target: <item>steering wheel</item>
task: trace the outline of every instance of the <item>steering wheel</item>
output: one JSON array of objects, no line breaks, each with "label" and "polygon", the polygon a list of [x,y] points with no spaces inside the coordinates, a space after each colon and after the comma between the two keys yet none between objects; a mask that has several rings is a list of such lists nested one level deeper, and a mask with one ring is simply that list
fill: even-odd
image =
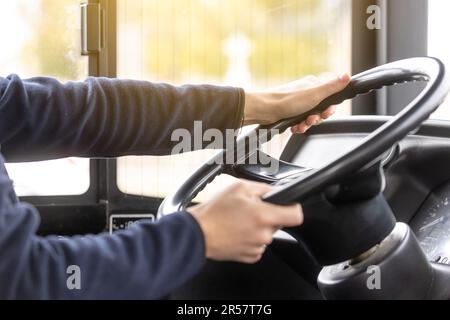
[{"label": "steering wheel", "polygon": [[[304,210],[305,222],[300,228],[284,229],[305,249],[318,265],[331,265],[357,257],[378,244],[391,234],[396,224],[396,219],[383,195],[377,190],[378,195],[367,201],[353,201],[344,206],[336,206],[329,202],[323,200],[323,195],[333,186],[345,183],[354,177],[355,173],[369,171],[381,162],[382,156],[398,142],[420,126],[442,103],[450,90],[450,82],[443,63],[439,59],[428,57],[422,57],[402,60],[380,66],[354,76],[349,84],[344,90],[329,97],[307,113],[266,126],[260,126],[239,138],[232,147],[219,152],[196,171],[173,193],[164,200],[158,211],[158,218],[184,211],[196,196],[200,192],[219,175],[225,173],[235,177],[270,183],[275,186],[274,190],[263,197],[264,201],[279,205],[286,205],[301,202]],[[415,81],[427,81],[425,89],[403,110],[360,142],[357,146],[337,159],[319,169],[307,169],[280,161],[277,174],[268,173],[264,164],[248,165],[244,162],[251,157],[261,155],[258,142],[265,143],[276,134],[282,133],[292,126],[304,120],[310,115],[320,113],[330,106],[386,86]]]},{"label": "steering wheel", "polygon": [[236,159],[234,164],[221,164],[220,159],[225,159],[228,152],[232,151],[236,154],[242,154],[247,157],[256,152],[255,148],[249,148],[248,137],[256,137],[260,140],[267,139],[267,135],[275,129],[283,132],[292,126],[304,120],[310,115],[322,112],[329,106],[339,104],[344,101],[380,88],[406,82],[424,81],[428,82],[424,90],[402,111],[381,127],[368,136],[352,150],[322,168],[308,171],[303,170],[300,174],[288,175],[276,183],[279,187],[263,197],[264,201],[280,205],[286,205],[301,201],[333,184],[351,175],[381,156],[395,144],[421,125],[435,111],[445,98],[450,88],[450,83],[443,64],[439,59],[428,57],[421,57],[402,60],[380,66],[357,75],[353,76],[350,83],[344,90],[329,97],[307,113],[266,126],[258,126],[254,131],[240,138],[234,146],[234,150],[223,150],[203,165],[184,182],[178,190],[168,196],[159,208],[158,216],[161,217],[185,210],[187,206],[196,196],[200,192],[219,175],[223,173],[230,174],[238,178],[247,178],[251,176],[254,180],[267,181],[267,175],[261,174],[265,168],[261,167],[250,171],[239,165],[239,159]]}]

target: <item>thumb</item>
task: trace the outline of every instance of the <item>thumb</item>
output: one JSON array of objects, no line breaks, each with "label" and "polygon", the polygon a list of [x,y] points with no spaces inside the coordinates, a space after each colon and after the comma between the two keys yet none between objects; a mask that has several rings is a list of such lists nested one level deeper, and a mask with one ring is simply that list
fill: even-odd
[{"label": "thumb", "polygon": [[321,84],[313,89],[315,92],[314,96],[317,100],[317,104],[321,102],[328,97],[332,95],[341,91],[347,87],[351,80],[350,76],[346,73],[340,76],[336,77]]},{"label": "thumb", "polygon": [[292,227],[298,226],[303,224],[304,219],[303,212],[302,208],[300,204],[295,204],[288,206],[276,206],[271,204],[267,204],[268,211],[271,218],[271,222],[273,226]]}]

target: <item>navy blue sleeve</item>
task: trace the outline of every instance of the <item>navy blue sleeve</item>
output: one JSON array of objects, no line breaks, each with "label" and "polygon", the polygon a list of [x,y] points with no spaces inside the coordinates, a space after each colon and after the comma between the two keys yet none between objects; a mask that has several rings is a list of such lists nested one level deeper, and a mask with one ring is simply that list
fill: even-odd
[{"label": "navy blue sleeve", "polygon": [[[193,121],[202,120],[205,127],[218,129],[237,128],[240,124],[243,108],[243,92],[239,89],[208,86],[195,86],[175,87],[168,85],[144,82],[90,78],[86,82],[62,84],[50,78],[39,78],[23,81],[16,76],[0,79],[0,140],[3,152],[10,161],[39,160],[69,156],[103,157],[136,154],[168,154],[172,146],[170,140],[172,131],[177,128],[193,129]],[[156,223],[142,222],[125,231],[112,235],[103,235],[65,239],[50,237],[44,238],[36,235],[40,217],[34,207],[18,201],[5,168],[3,156],[0,155],[0,299],[128,299],[137,298],[156,299],[165,296],[199,271],[205,259],[204,239],[199,225],[189,213],[176,214],[163,219]],[[80,273],[80,291],[69,286],[74,266]]]},{"label": "navy blue sleeve", "polygon": [[[65,239],[53,237],[44,238],[34,235],[40,222],[35,207],[13,200],[11,183],[7,176],[2,162],[0,176],[0,299],[159,299],[168,294],[197,273],[202,266],[205,258],[203,237],[200,228],[194,218],[188,213],[175,214],[156,223],[144,222],[135,225],[128,230],[111,235],[100,235]],[[69,278],[75,274],[70,268],[75,266],[79,270],[80,280]],[[73,288],[74,283],[80,287]]]},{"label": "navy blue sleeve", "polygon": [[[53,237],[43,238],[35,235],[40,221],[35,208],[27,204],[15,201],[14,193],[3,164],[3,159],[0,160],[0,299],[158,299],[168,294],[198,272],[203,264],[205,258],[203,237],[200,228],[194,218],[188,213],[175,214],[156,223],[142,222],[133,226],[128,230],[109,235],[88,236],[65,239]],[[75,266],[79,271],[79,283],[69,277],[74,274],[70,268]],[[71,284],[80,285],[74,289]]]},{"label": "navy blue sleeve", "polygon": [[203,129],[213,128],[222,131],[239,128],[242,122],[244,102],[244,93],[242,89],[207,85],[189,85],[177,87],[166,84],[155,84],[150,82],[101,78],[89,78],[83,82],[70,82],[63,84],[52,78],[37,78],[22,80],[15,75],[0,79],[0,142],[3,154],[9,162],[43,160],[72,156],[87,157],[114,157],[126,155],[168,155],[177,143],[170,140],[175,129],[186,129],[193,134],[195,121],[202,121]]}]

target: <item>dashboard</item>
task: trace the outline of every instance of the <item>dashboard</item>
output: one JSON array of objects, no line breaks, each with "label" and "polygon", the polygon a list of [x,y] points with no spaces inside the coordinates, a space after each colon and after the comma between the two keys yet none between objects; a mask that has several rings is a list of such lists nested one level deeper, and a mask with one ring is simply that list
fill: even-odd
[{"label": "dashboard", "polygon": [[[385,169],[386,186],[384,193],[398,221],[409,224],[428,259],[433,262],[445,265],[450,265],[450,161],[450,122],[442,121],[427,121],[418,131],[399,142],[385,160]],[[364,137],[384,123],[383,118],[373,119],[364,117],[358,118],[353,117],[350,121],[345,119],[327,122],[321,126],[314,128],[306,138],[293,137],[287,146],[282,160],[305,167],[317,168],[327,164],[359,144]]]},{"label": "dashboard", "polygon": [[[394,153],[389,154],[385,166],[386,186],[384,194],[398,221],[408,223],[414,232],[429,260],[444,265],[450,265],[450,161],[450,122],[427,121],[421,129],[398,143]],[[353,117],[346,119],[331,120],[311,129],[307,135],[293,136],[285,147],[281,160],[296,165],[308,168],[318,168],[334,160],[357,145],[369,133],[381,126],[389,118],[379,117]],[[60,214],[61,208],[55,206],[39,207],[42,221],[39,231],[41,235],[67,235],[96,233],[105,231],[105,212],[108,211],[108,231],[112,232],[124,229],[141,219],[153,219],[155,211],[147,209],[149,205],[145,203],[145,211],[140,201],[149,201],[138,197],[134,198],[130,196],[122,204],[106,205],[94,207],[88,205],[69,211],[67,206],[65,215]],[[286,233],[280,231],[275,238],[296,241]]]},{"label": "dashboard", "polygon": [[412,229],[416,235],[422,248],[430,261],[438,263],[450,265],[450,183],[446,183],[432,192],[410,224]]}]

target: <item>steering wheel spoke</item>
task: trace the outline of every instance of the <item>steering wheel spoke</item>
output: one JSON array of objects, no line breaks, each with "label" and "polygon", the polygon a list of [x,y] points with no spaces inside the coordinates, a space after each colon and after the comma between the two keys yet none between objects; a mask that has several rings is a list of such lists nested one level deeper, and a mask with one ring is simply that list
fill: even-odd
[{"label": "steering wheel spoke", "polygon": [[258,149],[239,163],[229,167],[229,172],[232,176],[253,181],[277,185],[280,185],[303,175],[312,170],[311,169],[285,162],[274,158]]}]

